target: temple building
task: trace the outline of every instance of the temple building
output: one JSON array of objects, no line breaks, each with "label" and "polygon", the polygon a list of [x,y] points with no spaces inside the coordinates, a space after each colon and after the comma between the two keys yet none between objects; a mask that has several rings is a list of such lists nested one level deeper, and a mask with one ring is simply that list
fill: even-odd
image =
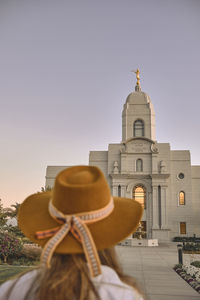
[{"label": "temple building", "polygon": [[[191,166],[190,150],[171,150],[169,143],[160,143],[156,141],[155,127],[155,114],[152,102],[149,96],[141,90],[139,74],[139,70],[136,71],[137,79],[135,91],[129,94],[124,105],[122,115],[122,142],[115,144],[109,144],[107,150],[103,151],[91,151],[89,155],[89,165],[94,165],[99,167],[103,171],[108,182],[113,196],[132,198],[140,202],[144,208],[144,212],[142,220],[142,230],[147,238],[157,239],[161,241],[170,241],[176,236],[187,236],[200,235],[200,166]],[[56,174],[67,166],[47,166],[46,186],[53,186],[54,181]]]}]

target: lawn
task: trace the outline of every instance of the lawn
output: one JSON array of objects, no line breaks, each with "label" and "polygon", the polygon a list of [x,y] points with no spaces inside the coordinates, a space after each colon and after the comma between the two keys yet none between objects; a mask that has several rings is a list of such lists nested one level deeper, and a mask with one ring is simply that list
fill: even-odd
[{"label": "lawn", "polygon": [[15,277],[15,275],[19,274],[28,270],[32,269],[32,267],[28,266],[29,267],[23,266],[15,266],[4,264],[6,265],[0,265],[0,284],[9,279]]}]

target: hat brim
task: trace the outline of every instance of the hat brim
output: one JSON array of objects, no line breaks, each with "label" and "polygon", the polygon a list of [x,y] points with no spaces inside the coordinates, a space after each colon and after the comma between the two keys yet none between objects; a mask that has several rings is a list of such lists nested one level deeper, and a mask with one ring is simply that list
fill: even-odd
[{"label": "hat brim", "polygon": [[[143,213],[143,208],[138,202],[132,199],[125,198],[113,197],[114,201],[114,208],[111,214],[105,218],[101,220],[88,225],[88,227],[98,250],[101,250],[113,246],[131,235],[137,228]],[[18,224],[25,236],[35,243],[43,247],[50,238],[38,240],[34,234],[38,231],[49,230],[60,225],[52,218],[48,212],[48,207],[51,196],[51,192],[45,192],[43,193],[38,193],[30,196],[21,204],[18,216]],[[79,241],[70,233],[69,233],[58,246],[55,251],[57,253],[82,253],[83,249]]]}]

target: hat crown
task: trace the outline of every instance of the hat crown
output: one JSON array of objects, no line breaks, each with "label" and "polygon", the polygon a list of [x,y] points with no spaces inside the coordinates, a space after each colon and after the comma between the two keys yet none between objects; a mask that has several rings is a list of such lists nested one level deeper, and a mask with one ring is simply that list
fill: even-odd
[{"label": "hat crown", "polygon": [[57,175],[53,191],[53,195],[52,200],[54,206],[64,214],[75,214],[83,212],[87,212],[99,209],[105,207],[109,203],[111,195],[110,194],[110,190],[103,174],[100,169],[94,166],[75,166],[61,172]]},{"label": "hat crown", "polygon": [[74,173],[68,178],[67,179],[68,183],[75,184],[89,184],[95,181],[95,174],[92,173],[87,170],[81,170],[78,172]]}]

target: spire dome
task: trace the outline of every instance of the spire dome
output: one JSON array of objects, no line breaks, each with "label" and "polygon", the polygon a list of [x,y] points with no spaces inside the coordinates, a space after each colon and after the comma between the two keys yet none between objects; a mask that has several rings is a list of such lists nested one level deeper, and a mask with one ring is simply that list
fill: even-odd
[{"label": "spire dome", "polygon": [[136,74],[136,82],[135,91],[129,94],[124,105],[122,116],[122,141],[125,142],[131,138],[138,137],[138,125],[140,128],[140,136],[154,141],[156,140],[155,133],[155,114],[154,109],[149,96],[141,90],[140,81],[140,73],[138,68],[136,71],[131,71]]}]

